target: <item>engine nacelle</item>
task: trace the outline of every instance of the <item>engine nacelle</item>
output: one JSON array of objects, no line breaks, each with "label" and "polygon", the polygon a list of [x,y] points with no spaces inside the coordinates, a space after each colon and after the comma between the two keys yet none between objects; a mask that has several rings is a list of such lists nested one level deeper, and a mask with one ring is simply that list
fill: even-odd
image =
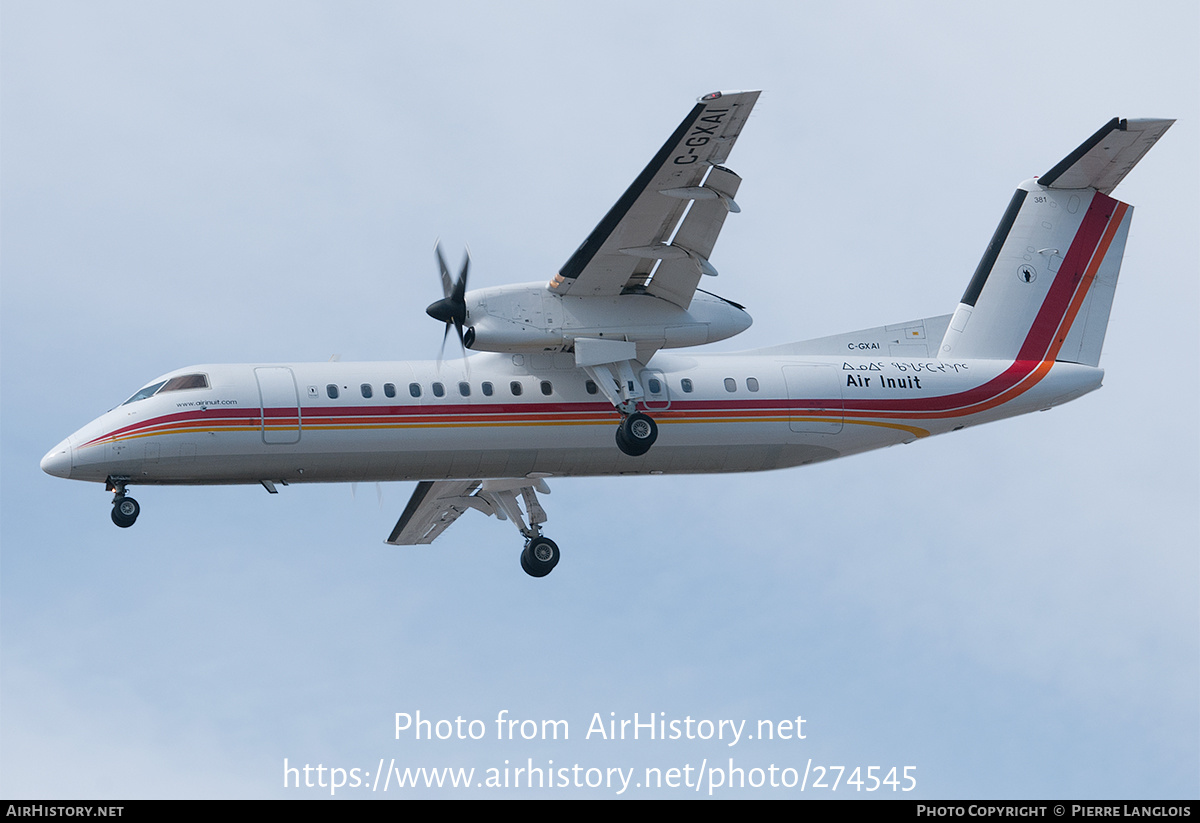
[{"label": "engine nacelle", "polygon": [[751,317],[739,306],[704,293],[696,293],[688,310],[648,294],[633,293],[608,297],[585,297],[559,296],[547,290],[544,283],[530,283],[475,290],[464,295],[467,308],[465,344],[473,350],[503,352],[558,351],[572,347],[577,337],[656,343],[665,348],[689,347],[726,339],[746,330],[752,323]]}]

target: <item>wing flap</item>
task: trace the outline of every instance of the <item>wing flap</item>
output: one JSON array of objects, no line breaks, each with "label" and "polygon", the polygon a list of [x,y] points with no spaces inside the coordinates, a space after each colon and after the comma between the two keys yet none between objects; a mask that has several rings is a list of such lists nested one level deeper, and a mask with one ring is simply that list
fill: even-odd
[{"label": "wing flap", "polygon": [[681,254],[671,259],[665,259],[654,272],[647,289],[649,294],[665,299],[686,309],[690,304],[702,275],[715,276],[717,272],[708,261],[727,215],[738,208],[734,199],[742,179],[730,170],[718,166],[712,169],[700,190],[703,194],[693,201],[669,247],[680,250]]}]

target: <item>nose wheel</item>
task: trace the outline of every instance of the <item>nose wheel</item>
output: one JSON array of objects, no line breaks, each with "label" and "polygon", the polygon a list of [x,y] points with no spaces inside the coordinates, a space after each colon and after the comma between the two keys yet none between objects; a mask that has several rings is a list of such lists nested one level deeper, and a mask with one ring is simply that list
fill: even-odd
[{"label": "nose wheel", "polygon": [[639,412],[634,412],[624,417],[617,429],[615,437],[617,445],[623,453],[632,456],[640,456],[645,454],[655,442],[658,434],[658,427],[654,420],[646,414]]},{"label": "nose wheel", "polygon": [[112,507],[111,518],[114,524],[122,528],[128,528],[135,523],[140,513],[140,507],[137,501],[131,497],[126,496],[126,484],[127,478],[110,476],[106,483],[106,490],[114,492]]},{"label": "nose wheel", "polygon": [[113,503],[111,518],[115,525],[122,528],[128,528],[135,523],[140,512],[140,507],[137,501],[132,497],[120,496]]}]

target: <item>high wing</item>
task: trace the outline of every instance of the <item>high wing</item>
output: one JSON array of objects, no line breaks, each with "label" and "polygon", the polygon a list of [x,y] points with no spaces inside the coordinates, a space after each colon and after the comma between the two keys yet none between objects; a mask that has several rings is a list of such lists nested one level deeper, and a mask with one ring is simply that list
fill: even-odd
[{"label": "high wing", "polygon": [[[510,519],[527,538],[536,536],[546,516],[536,497],[537,491],[548,495],[549,489],[542,478],[512,479],[420,481],[395,527],[385,542],[394,545],[411,545],[430,544],[462,514],[473,508],[501,520]],[[528,526],[516,499],[518,492],[522,497],[528,517]]]},{"label": "high wing", "polygon": [[690,304],[702,274],[717,274],[708,260],[727,213],[740,211],[733,199],[742,178],[722,167],[761,92],[742,92],[716,92],[703,96],[650,162],[547,286],[554,294],[577,296],[609,296],[641,290],[687,309]]}]

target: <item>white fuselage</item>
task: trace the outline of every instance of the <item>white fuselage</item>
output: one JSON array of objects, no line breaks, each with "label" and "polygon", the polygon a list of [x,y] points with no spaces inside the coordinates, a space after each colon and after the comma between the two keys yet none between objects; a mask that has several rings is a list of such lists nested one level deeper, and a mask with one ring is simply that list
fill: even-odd
[{"label": "white fuselage", "polygon": [[457,362],[392,362],[199,365],[164,375],[204,374],[209,387],[166,391],[118,406],[77,431],[47,454],[42,467],[59,477],[102,482],[111,477],[134,484],[199,484],[421,480],[754,471],[801,465],[890,445],[1059,404],[1099,387],[1103,371],[1074,363],[979,361],[794,355],[768,351],[733,354],[660,354],[638,375],[647,393],[642,408],[660,424],[658,443],[643,457],[626,456],[613,442],[619,415],[601,393],[590,393],[587,378],[568,354],[482,354]]}]

